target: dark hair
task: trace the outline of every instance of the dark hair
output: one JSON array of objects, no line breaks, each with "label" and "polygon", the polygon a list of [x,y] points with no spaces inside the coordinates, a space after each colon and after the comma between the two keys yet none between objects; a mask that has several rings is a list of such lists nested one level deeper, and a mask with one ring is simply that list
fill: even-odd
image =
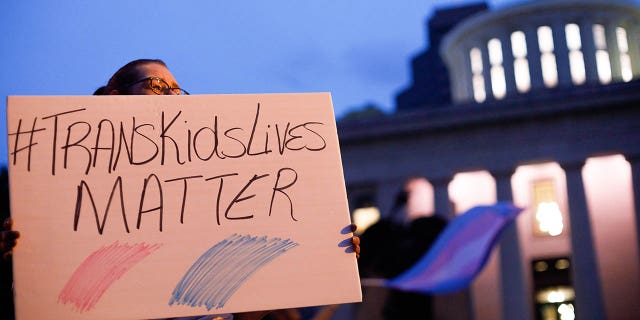
[{"label": "dark hair", "polygon": [[102,86],[98,88],[93,92],[93,95],[103,95],[105,94],[105,90],[106,86]]},{"label": "dark hair", "polygon": [[120,94],[129,94],[129,88],[125,87],[127,85],[138,80],[141,75],[140,75],[138,70],[138,66],[151,63],[156,63],[161,65],[167,67],[163,61],[159,59],[140,59],[129,62],[118,70],[113,75],[109,80],[103,91],[103,94],[108,94],[114,89],[118,90]]}]

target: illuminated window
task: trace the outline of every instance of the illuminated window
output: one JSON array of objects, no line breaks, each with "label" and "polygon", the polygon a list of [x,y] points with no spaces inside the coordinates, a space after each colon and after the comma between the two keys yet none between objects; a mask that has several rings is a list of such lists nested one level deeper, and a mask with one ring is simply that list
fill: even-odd
[{"label": "illuminated window", "polygon": [[554,48],[552,30],[549,26],[542,26],[537,29],[538,42],[541,55],[541,64],[543,80],[546,87],[555,87],[558,82],[557,66],[554,52]]},{"label": "illuminated window", "polygon": [[581,50],[581,43],[580,32],[579,28],[577,24],[567,24],[565,27],[565,31],[569,56],[570,70],[573,84],[579,85],[584,83],[586,79],[585,72],[585,68],[583,54]]},{"label": "illuminated window", "polygon": [[593,24],[593,32],[594,40],[596,51],[596,65],[598,73],[599,81],[603,84],[607,84],[611,82],[611,67],[610,63],[609,56],[607,49],[605,30],[603,26],[599,24]]},{"label": "illuminated window", "polygon": [[474,96],[475,101],[479,103],[485,101],[486,97],[485,84],[484,86],[483,67],[482,56],[481,52],[479,48],[474,47],[470,50],[469,54],[470,58],[472,75],[472,84]]},{"label": "illuminated window", "polygon": [[490,66],[491,81],[492,89],[493,96],[497,99],[502,99],[506,94],[506,87],[504,69],[502,65],[503,61],[502,46],[500,40],[496,38],[493,38],[487,43]]},{"label": "illuminated window", "polygon": [[557,203],[555,187],[553,181],[554,180],[542,180],[534,182],[533,187],[533,192],[535,213],[534,234],[538,236],[556,236],[561,234],[564,228],[562,214]]},{"label": "illuminated window", "polygon": [[534,293],[536,309],[536,319],[545,320],[575,320],[575,315],[574,305],[575,303],[575,291],[572,284],[571,275],[571,271],[569,267],[570,261],[568,257],[561,257],[559,258],[549,258],[532,261],[533,281]]},{"label": "illuminated window", "polygon": [[622,79],[625,82],[632,80],[633,74],[632,75],[631,59],[629,53],[628,41],[626,29],[620,27],[616,27],[616,34],[620,58],[621,73]]},{"label": "illuminated window", "polygon": [[369,206],[367,207],[363,207],[355,209],[352,215],[353,217],[353,222],[357,227],[356,233],[361,234],[369,227],[379,221],[380,217],[380,212],[378,208],[373,206]]},{"label": "illuminated window", "polygon": [[529,91],[531,86],[529,68],[527,57],[527,52],[525,34],[521,31],[516,31],[511,34],[511,41],[512,51],[514,58],[514,72],[517,91],[523,93]]}]

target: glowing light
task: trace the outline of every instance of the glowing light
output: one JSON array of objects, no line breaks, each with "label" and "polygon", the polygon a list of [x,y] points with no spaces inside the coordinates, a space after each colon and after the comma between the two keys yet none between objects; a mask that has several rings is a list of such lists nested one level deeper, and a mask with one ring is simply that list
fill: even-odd
[{"label": "glowing light", "polygon": [[585,70],[584,60],[583,55],[581,49],[581,42],[579,26],[576,24],[567,24],[565,27],[565,31],[568,50],[569,48],[569,53],[570,71],[573,83],[577,85],[584,83],[586,79]]},{"label": "glowing light", "polygon": [[622,81],[627,82],[632,80],[633,76],[632,72],[631,59],[629,55],[629,50],[627,38],[627,34],[626,29],[621,27],[616,27],[616,35],[618,47],[620,55],[620,61]]},{"label": "glowing light", "polygon": [[548,264],[545,262],[543,261],[539,261],[535,263],[534,268],[536,272],[543,272],[547,270],[548,270]]},{"label": "glowing light", "polygon": [[606,84],[610,83],[612,78],[611,72],[611,68],[608,51],[603,50],[596,50],[596,64],[598,72],[599,79],[602,84]]},{"label": "glowing light", "polygon": [[579,26],[576,24],[571,23],[573,24],[568,24],[565,26],[565,30],[567,42],[567,46],[569,50],[580,50],[581,48],[581,40]]},{"label": "glowing light", "polygon": [[541,60],[543,79],[544,84],[548,87],[555,87],[558,82],[557,67],[555,57],[555,55],[551,53],[541,53]]},{"label": "glowing light", "polygon": [[470,57],[472,73],[475,74],[482,73],[483,69],[482,57],[480,49],[476,48],[472,48],[470,51]]},{"label": "glowing light", "polygon": [[595,24],[594,26],[593,24],[593,29],[594,43],[596,47],[596,49],[606,49],[607,47],[606,42],[605,31],[603,26],[599,24]]},{"label": "glowing light", "polygon": [[550,287],[536,292],[535,298],[536,302],[541,304],[558,303],[569,302],[575,299],[575,292],[572,287],[564,286],[559,286],[555,287]]},{"label": "glowing light", "polygon": [[502,65],[503,61],[502,45],[500,39],[494,38],[489,40],[487,45],[490,65],[491,87],[493,95],[496,99],[501,99],[505,97],[506,93],[506,84],[504,70]]},{"label": "glowing light", "polygon": [[405,189],[408,193],[407,206],[407,216],[408,220],[412,220],[421,217],[434,215],[433,188],[426,179],[413,177],[405,185]]},{"label": "glowing light", "polygon": [[489,60],[491,65],[497,65],[502,64],[503,60],[502,49],[500,40],[496,38],[492,38],[494,39],[489,40],[487,46],[488,46]]},{"label": "glowing light", "polygon": [[569,268],[570,264],[569,260],[565,259],[558,259],[555,264],[555,268],[561,270]]},{"label": "glowing light", "polygon": [[561,304],[558,308],[558,312],[560,315],[560,320],[574,320],[575,318],[575,313],[574,308],[572,304]]},{"label": "glowing light", "polygon": [[554,303],[564,302],[566,298],[563,292],[559,291],[552,291],[547,294],[547,301]]},{"label": "glowing light", "polygon": [[484,79],[482,75],[474,75],[473,78],[472,82],[473,80],[474,97],[475,101],[480,103],[481,102],[485,101],[486,97],[486,94],[484,84]]},{"label": "glowing light", "polygon": [[536,220],[540,231],[547,233],[552,236],[556,236],[562,233],[564,227],[563,222],[562,214],[556,202],[539,202],[536,212]]},{"label": "glowing light", "polygon": [[471,65],[472,77],[472,84],[474,96],[474,100],[479,103],[484,101],[486,98],[486,92],[484,84],[483,69],[482,55],[480,49],[475,47],[470,50],[469,55]]},{"label": "glowing light", "polygon": [[552,32],[552,29],[548,26],[540,26],[537,31],[539,47],[541,52],[553,52],[554,48]]},{"label": "glowing light", "polygon": [[512,53],[514,57],[514,70],[516,86],[517,90],[522,93],[529,91],[531,85],[530,78],[529,67],[527,57],[527,51],[525,34],[521,31],[516,31],[511,34],[511,39]]},{"label": "glowing light", "polygon": [[537,31],[539,48],[541,55],[541,65],[544,85],[548,87],[555,87],[558,82],[557,66],[554,52],[554,48],[552,30],[549,26],[540,26]]},{"label": "glowing light", "polygon": [[502,66],[491,66],[491,78],[492,90],[493,94],[496,99],[501,99],[505,97],[506,93],[506,86],[504,70]]},{"label": "glowing light", "polygon": [[514,62],[514,69],[516,85],[518,92],[528,92],[531,86],[530,77],[529,66],[527,60],[523,58],[517,58]]},{"label": "glowing light", "polygon": [[631,59],[629,55],[627,54],[621,54],[620,58],[621,68],[621,75],[624,82],[628,82],[632,80],[633,76],[632,71]]},{"label": "glowing light", "polygon": [[516,57],[526,57],[527,53],[526,41],[525,34],[521,31],[515,31],[511,34],[512,52],[515,58]]},{"label": "glowing light", "polygon": [[353,211],[353,220],[357,227],[357,233],[360,234],[363,232],[369,227],[379,221],[380,217],[380,210],[376,207],[367,207],[363,208],[359,208]]},{"label": "glowing light", "polygon": [[606,84],[610,83],[612,78],[611,73],[611,66],[607,49],[606,41],[605,30],[603,26],[599,24],[594,24],[592,29],[593,31],[594,41],[596,48],[596,65],[598,73],[599,80],[601,84]]}]

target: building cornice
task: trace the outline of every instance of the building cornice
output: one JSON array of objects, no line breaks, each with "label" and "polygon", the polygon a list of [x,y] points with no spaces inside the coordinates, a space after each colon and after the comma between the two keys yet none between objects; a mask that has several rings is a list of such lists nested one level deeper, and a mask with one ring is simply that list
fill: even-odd
[{"label": "building cornice", "polygon": [[479,104],[475,103],[459,104],[444,106],[434,109],[421,109],[413,111],[401,112],[385,116],[338,122],[338,130],[339,138],[342,144],[356,143],[376,139],[386,139],[403,136],[455,130],[472,127],[521,121],[538,120],[548,117],[554,117],[600,110],[612,112],[619,108],[640,108],[640,79],[627,83],[616,83],[608,85],[589,85],[552,89],[510,97],[503,100],[492,100]]}]

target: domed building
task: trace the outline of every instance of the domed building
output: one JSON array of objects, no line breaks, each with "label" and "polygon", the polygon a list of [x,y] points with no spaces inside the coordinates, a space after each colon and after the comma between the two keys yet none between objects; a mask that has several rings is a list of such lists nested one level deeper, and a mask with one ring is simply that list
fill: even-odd
[{"label": "domed building", "polygon": [[[474,206],[509,200],[526,209],[505,232],[483,271],[467,290],[455,294],[434,296],[434,319],[634,319],[640,312],[640,244],[638,235],[640,214],[640,6],[635,2],[616,0],[539,0],[494,10],[483,3],[438,9],[429,20],[429,47],[412,60],[412,83],[397,95],[395,112],[389,115],[339,121],[338,126],[344,172],[353,219],[365,229],[367,224],[381,218],[406,224],[417,217],[435,215],[450,220]],[[381,288],[363,287],[364,303],[353,307],[357,319],[380,319],[386,294]],[[394,201],[399,190],[410,190],[405,208],[398,214]]]}]

